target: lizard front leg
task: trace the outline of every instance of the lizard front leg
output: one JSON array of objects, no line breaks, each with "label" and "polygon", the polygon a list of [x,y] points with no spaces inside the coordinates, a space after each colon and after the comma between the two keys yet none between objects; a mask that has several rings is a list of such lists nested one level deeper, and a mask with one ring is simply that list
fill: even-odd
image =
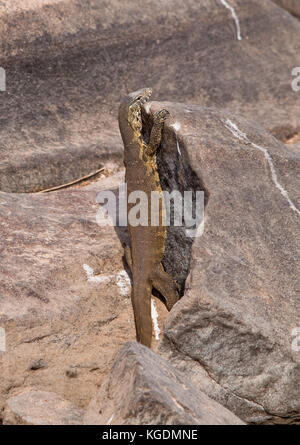
[{"label": "lizard front leg", "polygon": [[153,156],[156,152],[161,142],[162,131],[164,123],[164,121],[168,118],[170,114],[167,110],[163,109],[156,112],[153,117],[153,125],[151,130],[149,143],[147,146],[146,150],[146,154],[149,156]]}]

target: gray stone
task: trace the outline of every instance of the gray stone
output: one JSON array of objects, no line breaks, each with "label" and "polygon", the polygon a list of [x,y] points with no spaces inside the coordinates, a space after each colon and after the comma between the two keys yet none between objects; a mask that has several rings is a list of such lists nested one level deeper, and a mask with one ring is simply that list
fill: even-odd
[{"label": "gray stone", "polygon": [[299,0],[272,0],[280,6],[288,11],[292,14],[299,18],[300,18],[300,5]]},{"label": "gray stone", "polygon": [[[300,238],[299,217],[300,212],[299,151],[281,143],[255,123],[236,115],[202,107],[155,102],[149,105],[153,112],[162,107],[169,110],[172,119],[165,125],[164,138],[159,155],[159,172],[165,189],[205,190],[206,203],[203,235],[190,241],[182,228],[169,228],[165,265],[168,272],[181,282],[184,278],[182,271],[190,269],[185,286],[185,295],[175,306],[166,320],[162,350],[164,355],[207,393],[247,422],[298,423],[300,418],[300,354],[293,346],[293,332],[300,324],[299,275],[299,242]],[[174,133],[174,124],[179,129]]]},{"label": "gray stone", "polygon": [[92,399],[84,418],[84,423],[91,425],[101,425],[105,424],[120,425],[130,424],[163,425],[239,425],[244,423],[225,408],[217,403],[195,388],[185,377],[168,363],[149,349],[137,343],[133,342],[125,345],[116,357],[107,379],[96,396]]}]

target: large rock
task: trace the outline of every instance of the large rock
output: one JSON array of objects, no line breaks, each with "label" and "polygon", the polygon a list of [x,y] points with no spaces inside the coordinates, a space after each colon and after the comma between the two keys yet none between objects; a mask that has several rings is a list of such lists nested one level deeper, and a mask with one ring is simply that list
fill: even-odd
[{"label": "large rock", "polygon": [[[116,188],[124,176],[118,176],[101,180],[86,187],[68,189],[46,194],[29,195],[0,193],[1,256],[0,277],[0,325],[2,337],[0,343],[0,414],[6,398],[25,386],[34,386],[42,390],[56,392],[81,407],[85,407],[99,384],[104,378],[116,353],[124,342],[135,338],[134,325],[130,300],[130,281],[122,261],[123,251],[119,237],[112,227],[101,227],[95,222],[99,206],[96,200],[97,192],[107,188]],[[3,342],[3,328],[7,335]]]},{"label": "large rock", "polygon": [[300,18],[300,5],[299,0],[272,0],[280,6],[288,11],[297,17]]},{"label": "large rock", "polygon": [[[0,65],[6,69],[6,92],[1,91],[0,112],[1,117],[0,150],[2,160],[0,170],[0,190],[10,192],[35,191],[65,183],[94,171],[102,164],[110,162],[112,170],[122,162],[122,145],[115,116],[120,99],[126,92],[145,86],[153,86],[156,96],[163,100],[186,101],[207,106],[225,107],[255,118],[280,138],[285,139],[299,131],[299,96],[291,89],[292,71],[296,63],[295,55],[300,53],[300,23],[270,1],[250,0],[230,0],[226,2],[206,0],[144,1],[142,8],[140,1],[122,2],[115,0],[110,2],[95,0],[80,2],[76,0],[37,0],[33,2],[26,0],[9,0],[0,4]],[[228,5],[232,6],[236,14],[235,20]]]},{"label": "large rock", "polygon": [[40,391],[33,388],[28,388],[19,394],[8,399],[5,408],[3,418],[3,424],[12,425],[77,425],[82,423],[83,411],[68,401],[54,393],[50,392]]},{"label": "large rock", "polygon": [[[128,243],[126,228],[119,228],[99,226],[96,219],[99,209],[97,194],[104,190],[111,190],[117,193],[118,186],[125,180],[122,172],[114,176],[100,179],[87,186],[80,186],[45,194],[15,194],[0,193],[1,256],[0,283],[0,413],[7,397],[27,386],[32,386],[45,391],[54,391],[84,409],[108,372],[115,355],[125,341],[136,339],[130,295],[131,287],[130,277],[124,268],[122,243]],[[157,298],[155,302],[156,313],[153,317],[156,328],[154,332],[153,347],[157,347],[163,321],[168,313],[163,304]]]},{"label": "large rock", "polygon": [[45,194],[14,194],[0,193],[1,256],[0,279],[0,327],[6,332],[6,351],[0,351],[0,414],[6,398],[28,385],[44,391],[53,391],[81,407],[86,407],[92,395],[107,373],[115,355],[125,341],[136,338],[130,300],[130,280],[122,262],[123,250],[119,237],[113,227],[100,227],[95,220],[100,205],[96,202],[97,192],[107,188],[115,189],[122,180],[123,174],[107,179],[102,179],[85,187],[73,188]]},{"label": "large rock", "polygon": [[183,271],[190,260],[190,269],[184,297],[177,303],[167,319],[162,350],[165,356],[211,396],[248,422],[300,422],[300,354],[293,346],[295,328],[300,326],[299,273],[300,199],[299,174],[300,155],[296,148],[290,150],[259,126],[236,115],[202,107],[155,102],[148,105],[153,112],[162,107],[169,110],[172,119],[165,126],[164,136],[159,156],[159,171],[165,189],[193,190],[205,190],[206,204],[203,235],[192,240],[186,237],[184,228],[170,228],[164,267],[178,280],[184,279]]},{"label": "large rock", "polygon": [[[114,176],[100,179],[87,186],[79,186],[45,194],[9,194],[0,192],[1,257],[0,282],[0,414],[7,398],[12,397],[24,387],[31,386],[44,391],[53,391],[84,409],[108,372],[115,355],[125,341],[136,339],[130,295],[131,284],[129,275],[124,268],[122,243],[127,242],[127,229],[99,226],[96,219],[100,208],[97,202],[97,194],[105,189],[117,192],[119,184],[125,180],[122,172]],[[162,302],[156,299],[156,310],[153,346],[156,347],[162,328],[162,322],[167,312]]]},{"label": "large rock", "polygon": [[127,343],[116,357],[108,378],[90,404],[84,418],[85,424],[94,425],[104,425],[108,424],[117,425],[135,424],[160,425],[237,425],[244,424],[236,416],[198,390],[180,373],[167,362],[158,356],[149,349],[137,343]]}]

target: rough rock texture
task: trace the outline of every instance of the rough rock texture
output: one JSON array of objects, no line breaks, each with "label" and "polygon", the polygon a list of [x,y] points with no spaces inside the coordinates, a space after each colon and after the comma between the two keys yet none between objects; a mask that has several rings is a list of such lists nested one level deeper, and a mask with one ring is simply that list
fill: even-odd
[{"label": "rough rock texture", "polygon": [[299,0],[272,0],[280,6],[288,11],[297,17],[300,18],[300,4]]},{"label": "rough rock texture", "polygon": [[[165,137],[159,160],[161,178],[165,188],[204,190],[207,204],[204,236],[195,240],[185,238],[184,232],[170,229],[164,264],[186,290],[186,294],[170,314],[161,351],[197,386],[248,422],[299,423],[299,353],[292,349],[293,329],[300,326],[298,267],[299,215],[299,94],[291,89],[292,75],[300,49],[300,22],[269,0],[227,0],[236,15],[221,0],[153,1],[107,2],[103,0],[10,0],[0,3],[0,66],[6,69],[6,91],[0,91],[0,222],[1,228],[0,261],[0,424],[6,399],[18,396],[17,392],[30,385],[41,391],[52,391],[84,409],[107,374],[116,353],[124,342],[135,338],[130,298],[130,282],[122,260],[126,231],[96,225],[96,193],[104,188],[116,189],[123,175],[84,186],[44,195],[12,194],[6,193],[35,191],[65,183],[96,170],[104,163],[111,174],[122,164],[122,146],[117,125],[116,112],[121,95],[141,87],[151,85],[157,98],[194,103],[230,110],[221,112],[192,106],[166,104],[178,129],[166,126]],[[255,119],[275,136],[288,144],[282,145],[256,124],[243,120],[239,115]],[[166,313],[157,300],[160,323]]]},{"label": "rough rock texture", "polygon": [[[0,328],[6,330],[6,352],[0,351],[0,418],[5,399],[14,395],[14,391],[27,386],[33,386],[40,390],[53,391],[81,407],[86,407],[94,393],[105,377],[117,352],[125,341],[136,339],[130,296],[130,280],[124,267],[122,242],[126,241],[126,230],[116,232],[113,227],[100,227],[95,220],[100,207],[96,201],[97,193],[104,189],[115,190],[123,179],[123,174],[114,177],[101,179],[87,186],[63,190],[46,194],[29,195],[0,193],[1,258],[0,269]],[[158,299],[156,305],[159,316],[158,322],[161,330],[161,322],[167,311]]]},{"label": "rough rock texture", "polygon": [[29,388],[16,396],[8,398],[4,412],[3,424],[12,425],[76,425],[82,423],[83,411],[68,401],[51,392],[40,391],[33,388]]},{"label": "rough rock texture", "polygon": [[[292,349],[292,330],[300,326],[299,270],[300,208],[299,166],[300,162],[299,151],[281,143],[255,123],[234,115],[196,106],[155,103],[149,105],[152,111],[162,108],[168,109],[172,118],[165,127],[164,138],[159,156],[159,170],[166,189],[203,187],[208,200],[205,212],[204,235],[194,239],[191,253],[190,268],[185,295],[175,306],[166,321],[164,342],[162,348],[164,356],[168,358],[208,394],[248,422],[300,422],[300,353]],[[178,272],[175,265],[184,264],[189,253],[187,240],[181,227],[169,232],[174,242],[168,245],[166,268],[176,279]],[[179,129],[174,133],[174,124]]]},{"label": "rough rock texture", "polygon": [[127,92],[146,86],[152,86],[158,99],[195,103],[207,106],[226,107],[256,119],[281,139],[299,132],[299,97],[291,88],[291,71],[297,63],[295,57],[300,51],[300,23],[271,1],[251,0],[227,0],[235,10],[239,23],[241,40],[239,40],[238,25],[233,18],[231,11],[219,0],[190,0],[183,2],[179,0],[134,0],[129,2],[89,0],[82,2],[75,0],[9,0],[0,4],[0,65],[6,69],[7,87],[5,92],[0,92],[0,152],[2,160],[0,170],[0,190],[10,192],[35,191],[65,183],[96,170],[102,163],[120,164],[122,147],[115,117],[120,98]]},{"label": "rough rock texture", "polygon": [[107,379],[96,396],[91,402],[85,415],[84,420],[85,424],[103,425],[107,424],[118,425],[130,424],[163,425],[237,425],[244,424],[236,416],[201,392],[196,390],[184,376],[164,360],[147,348],[137,343],[132,342],[125,345],[116,357]]}]

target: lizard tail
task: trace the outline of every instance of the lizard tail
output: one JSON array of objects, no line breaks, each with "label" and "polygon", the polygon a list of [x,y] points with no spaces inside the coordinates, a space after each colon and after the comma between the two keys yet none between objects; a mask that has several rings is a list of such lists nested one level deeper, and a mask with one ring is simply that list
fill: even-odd
[{"label": "lizard tail", "polygon": [[146,346],[150,348],[151,347],[152,331],[151,303],[152,286],[147,280],[140,282],[140,278],[136,279],[133,276],[133,285],[131,297],[133,308],[135,321],[137,341]]}]

